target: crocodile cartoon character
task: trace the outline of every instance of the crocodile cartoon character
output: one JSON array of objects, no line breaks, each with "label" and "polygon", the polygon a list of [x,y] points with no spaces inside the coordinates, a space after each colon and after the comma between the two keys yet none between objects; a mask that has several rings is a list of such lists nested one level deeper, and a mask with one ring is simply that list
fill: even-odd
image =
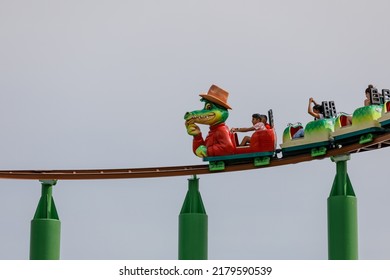
[{"label": "crocodile cartoon character", "polygon": [[[225,123],[229,115],[228,109],[232,109],[227,102],[228,92],[215,85],[212,85],[207,94],[200,94],[202,102],[206,102],[202,110],[198,110],[186,113],[184,117],[187,131],[188,134],[193,136],[193,152],[199,157],[218,156],[231,154],[235,151],[234,137]],[[209,125],[210,129],[207,137],[203,139],[201,131],[197,124]]]}]

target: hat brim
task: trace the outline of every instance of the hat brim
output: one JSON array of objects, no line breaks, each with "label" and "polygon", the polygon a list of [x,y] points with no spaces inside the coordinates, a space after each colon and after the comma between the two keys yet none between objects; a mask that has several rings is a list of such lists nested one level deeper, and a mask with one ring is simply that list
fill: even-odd
[{"label": "hat brim", "polygon": [[206,94],[202,94],[198,95],[205,99],[212,102],[217,104],[227,109],[232,109],[230,105],[215,97],[207,94],[205,93]]}]

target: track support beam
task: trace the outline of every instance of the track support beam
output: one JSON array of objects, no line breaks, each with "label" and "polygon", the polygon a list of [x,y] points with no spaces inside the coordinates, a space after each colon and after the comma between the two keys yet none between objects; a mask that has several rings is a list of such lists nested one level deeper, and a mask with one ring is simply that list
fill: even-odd
[{"label": "track support beam", "polygon": [[42,188],[42,194],[36,211],[33,219],[31,222],[30,249],[30,260],[58,260],[60,257],[60,233],[61,225],[55,205],[52,195],[52,187],[56,184],[57,180],[41,180]]},{"label": "track support beam", "polygon": [[199,190],[199,179],[194,175],[189,181],[188,189],[179,217],[179,245],[178,260],[207,260],[208,256],[208,217],[205,210]]},{"label": "track support beam", "polygon": [[335,177],[330,195],[327,201],[328,213],[328,256],[329,260],[354,260],[358,259],[358,236],[357,213],[357,199],[347,172],[347,162],[350,158],[349,154],[330,158],[336,163],[336,168],[337,172]]}]

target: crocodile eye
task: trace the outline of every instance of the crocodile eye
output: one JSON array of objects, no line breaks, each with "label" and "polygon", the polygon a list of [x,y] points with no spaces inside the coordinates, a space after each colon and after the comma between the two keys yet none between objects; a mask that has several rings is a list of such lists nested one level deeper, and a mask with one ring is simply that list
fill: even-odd
[{"label": "crocodile eye", "polygon": [[212,109],[212,105],[209,103],[208,103],[205,105],[205,109],[208,110]]}]

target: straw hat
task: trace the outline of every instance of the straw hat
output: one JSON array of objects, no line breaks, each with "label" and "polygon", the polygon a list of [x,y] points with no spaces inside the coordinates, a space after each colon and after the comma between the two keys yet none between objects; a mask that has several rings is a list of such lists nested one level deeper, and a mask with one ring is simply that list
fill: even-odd
[{"label": "straw hat", "polygon": [[227,102],[227,101],[229,94],[228,92],[222,89],[215,85],[212,85],[209,90],[207,94],[200,94],[201,97],[207,100],[222,106],[227,109],[232,109],[228,103]]}]

